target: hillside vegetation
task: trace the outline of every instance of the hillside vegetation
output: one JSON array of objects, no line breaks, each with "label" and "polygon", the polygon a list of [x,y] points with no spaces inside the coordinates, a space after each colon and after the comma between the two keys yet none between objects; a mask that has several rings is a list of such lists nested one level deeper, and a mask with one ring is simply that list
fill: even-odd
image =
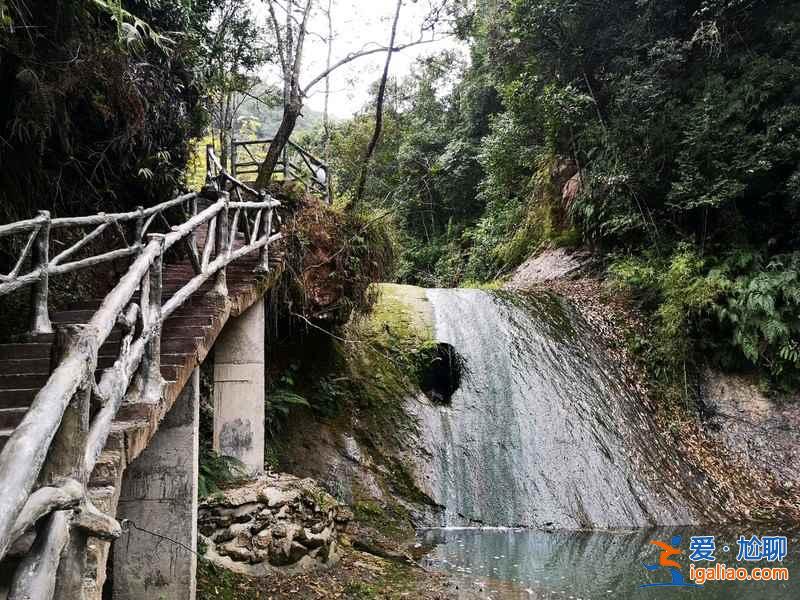
[{"label": "hillside vegetation", "polygon": [[[544,246],[587,246],[594,252],[614,292],[628,294],[642,306],[656,332],[637,348],[656,371],[698,366],[700,355],[723,367],[758,371],[774,385],[792,385],[800,373],[800,243],[797,236],[800,208],[800,3],[794,1],[710,0],[683,2],[536,0],[481,0],[458,14],[459,31],[471,48],[469,66],[447,53],[421,61],[414,75],[391,86],[382,138],[368,182],[367,203],[392,215],[400,252],[397,280],[428,286],[448,286],[496,280]],[[366,107],[364,114],[336,127],[330,147],[340,195],[351,193],[359,171],[361,154],[372,129],[372,107]]]}]

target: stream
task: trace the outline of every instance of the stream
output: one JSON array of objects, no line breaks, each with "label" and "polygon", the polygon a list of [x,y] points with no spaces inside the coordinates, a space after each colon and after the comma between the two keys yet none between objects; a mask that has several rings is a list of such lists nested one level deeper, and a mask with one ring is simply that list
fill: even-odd
[{"label": "stream", "polygon": [[[427,568],[451,573],[460,583],[464,598],[480,598],[503,600],[558,598],[566,600],[639,599],[669,600],[673,599],[732,600],[742,598],[757,600],[795,600],[800,597],[800,580],[797,575],[800,559],[797,537],[788,539],[788,556],[781,562],[736,562],[737,540],[740,533],[749,538],[753,533],[762,534],[743,526],[741,530],[733,528],[698,527],[689,529],[658,529],[609,532],[550,532],[520,529],[433,529],[419,532],[419,541],[424,547],[433,547],[421,563]],[[789,568],[789,581],[706,582],[703,588],[639,587],[643,584],[670,581],[670,575],[662,570],[651,574],[642,565],[657,562],[658,549],[649,544],[651,540],[670,540],[676,533],[682,536],[682,554],[677,558],[685,577],[689,569],[688,550],[690,535],[714,535],[716,547],[715,561],[737,567],[779,566]],[[714,566],[710,561],[696,564]],[[728,553],[722,549],[725,544],[729,547]]]}]

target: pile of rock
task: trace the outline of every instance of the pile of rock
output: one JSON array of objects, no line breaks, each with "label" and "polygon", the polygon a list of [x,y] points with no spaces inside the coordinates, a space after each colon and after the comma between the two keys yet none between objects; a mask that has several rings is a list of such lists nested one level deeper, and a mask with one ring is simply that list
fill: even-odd
[{"label": "pile of rock", "polygon": [[337,560],[338,533],[344,529],[352,516],[348,509],[328,494],[312,479],[302,479],[286,474],[270,474],[215,494],[199,506],[198,526],[207,559],[233,571],[256,576],[275,569],[305,570],[331,564]]}]

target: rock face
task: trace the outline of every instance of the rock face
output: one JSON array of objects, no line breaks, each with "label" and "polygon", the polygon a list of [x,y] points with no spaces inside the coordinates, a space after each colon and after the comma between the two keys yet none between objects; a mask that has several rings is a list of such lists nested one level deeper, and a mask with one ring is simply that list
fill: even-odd
[{"label": "rock face", "polygon": [[546,250],[531,257],[516,269],[506,287],[510,289],[527,289],[539,284],[554,280],[572,276],[580,272],[582,268],[586,266],[589,256],[585,251],[570,251],[560,248]]},{"label": "rock face", "polygon": [[311,479],[301,479],[287,474],[268,474],[235,488],[227,489],[202,503],[199,508],[198,525],[202,543],[206,546],[206,558],[225,568],[248,575],[257,576],[276,569],[299,570],[313,569],[335,563],[337,559],[338,534],[351,518],[349,510],[324,491]]},{"label": "rock face", "polygon": [[770,398],[761,391],[756,382],[740,375],[725,374],[709,370],[701,382],[702,400],[707,413],[707,434],[723,443],[725,448],[739,461],[771,475],[786,489],[800,489],[800,406],[797,397]]}]

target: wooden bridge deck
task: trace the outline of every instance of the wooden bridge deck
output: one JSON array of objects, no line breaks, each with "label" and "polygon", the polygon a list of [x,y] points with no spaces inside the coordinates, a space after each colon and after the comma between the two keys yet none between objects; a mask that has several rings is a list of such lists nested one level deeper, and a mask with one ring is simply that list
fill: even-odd
[{"label": "wooden bridge deck", "polygon": [[[253,273],[259,259],[256,253],[230,265],[227,272],[228,294],[227,302],[207,293],[213,286],[213,281],[208,282],[185,304],[163,323],[161,346],[161,372],[168,384],[164,395],[171,404],[180,392],[194,368],[202,363],[228,318],[239,315],[262,296],[271,279]],[[50,375],[54,345],[54,333],[37,337],[35,341],[0,344],[0,449],[21,420],[34,397]],[[52,318],[54,325],[86,323],[101,304],[102,298],[84,300],[71,306],[70,310],[53,313]],[[191,264],[188,261],[164,266],[164,301],[168,299],[194,275]],[[116,330],[101,348],[98,363],[98,375],[119,356],[120,332]],[[149,411],[124,404],[118,417],[136,421],[149,417]],[[273,258],[271,264],[278,265]]]}]

